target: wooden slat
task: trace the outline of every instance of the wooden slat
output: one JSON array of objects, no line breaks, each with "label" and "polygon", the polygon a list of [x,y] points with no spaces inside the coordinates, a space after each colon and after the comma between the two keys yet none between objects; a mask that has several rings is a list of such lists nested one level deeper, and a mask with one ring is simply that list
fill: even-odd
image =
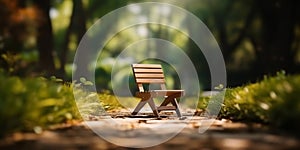
[{"label": "wooden slat", "polygon": [[164,78],[164,75],[162,74],[146,74],[136,73],[135,76],[137,78]]},{"label": "wooden slat", "polygon": [[163,79],[143,79],[137,78],[136,81],[138,84],[141,83],[165,83],[165,80]]},{"label": "wooden slat", "polygon": [[[139,84],[146,84],[150,83],[159,84],[165,84],[164,74],[163,73],[162,66],[159,64],[132,64],[133,70],[134,75],[136,83]],[[142,87],[140,86],[138,86],[140,91],[143,91]]]},{"label": "wooden slat", "polygon": [[163,73],[163,70],[161,68],[157,69],[141,69],[137,68],[139,69],[135,68],[132,70],[136,73]]},{"label": "wooden slat", "polygon": [[132,64],[132,67],[135,68],[161,68],[163,67],[159,64]]},{"label": "wooden slat", "polygon": [[164,96],[177,95],[179,97],[185,95],[185,94],[184,90],[152,90],[149,92],[153,93],[151,94],[156,97],[157,96]]},{"label": "wooden slat", "polygon": [[183,90],[152,90],[152,92],[159,92],[163,93],[165,92],[176,93],[180,93],[185,91]]}]

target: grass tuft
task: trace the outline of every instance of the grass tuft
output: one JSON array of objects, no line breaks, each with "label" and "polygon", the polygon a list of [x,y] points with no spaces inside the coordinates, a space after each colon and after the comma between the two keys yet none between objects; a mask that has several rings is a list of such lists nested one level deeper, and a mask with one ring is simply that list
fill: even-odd
[{"label": "grass tuft", "polygon": [[[222,105],[219,115],[220,118],[228,118],[232,120],[238,121],[249,122],[257,122],[261,123],[268,124],[273,127],[289,131],[298,135],[300,135],[300,119],[299,121],[300,115],[300,75],[287,75],[283,72],[279,72],[276,76],[270,77],[266,77],[261,81],[256,83],[244,85],[244,86],[233,88],[229,88],[226,90],[224,102]],[[209,101],[214,99],[213,98],[206,97],[201,99],[198,106],[201,109],[205,109]]]}]

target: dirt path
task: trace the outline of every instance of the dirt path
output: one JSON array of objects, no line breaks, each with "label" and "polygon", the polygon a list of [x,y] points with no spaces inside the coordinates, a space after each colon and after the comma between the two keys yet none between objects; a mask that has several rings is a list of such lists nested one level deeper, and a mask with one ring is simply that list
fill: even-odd
[{"label": "dirt path", "polygon": [[[227,120],[217,121],[204,133],[200,134],[198,131],[199,126],[202,126],[193,121],[185,121],[173,119],[164,119],[160,120],[148,118],[116,118],[116,122],[121,122],[121,126],[119,126],[117,134],[121,135],[125,133],[130,133],[134,130],[139,130],[139,135],[141,135],[145,132],[151,130],[152,133],[156,131],[150,129],[156,125],[161,125],[165,126],[166,122],[170,126],[186,124],[185,128],[173,138],[159,145],[145,149],[171,149],[175,150],[188,149],[203,149],[207,150],[212,149],[268,149],[272,150],[277,149],[300,149],[300,140],[280,133],[271,132],[266,128],[259,125],[252,125],[250,128],[248,125],[241,123],[233,123]],[[88,128],[86,124],[97,126],[100,130],[109,130],[109,129],[99,125],[99,120],[71,126],[62,127],[45,131],[40,134],[30,133],[16,133],[6,137],[0,141],[0,149],[6,150],[7,149],[41,149],[45,150],[60,149],[92,149],[90,150],[99,149],[131,149],[129,148],[121,147],[108,142],[101,138],[90,129]],[[162,135],[168,134],[166,130],[159,131]],[[137,136],[133,134],[132,136]]]}]

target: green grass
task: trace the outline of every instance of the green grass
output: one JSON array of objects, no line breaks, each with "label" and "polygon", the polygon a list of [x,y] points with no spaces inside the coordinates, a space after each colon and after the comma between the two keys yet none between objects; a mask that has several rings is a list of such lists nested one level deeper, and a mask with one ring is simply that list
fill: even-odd
[{"label": "green grass", "polygon": [[77,110],[75,106],[75,102],[73,99],[72,90],[69,85],[60,83],[55,83],[60,80],[52,81],[57,79],[48,80],[44,78],[21,78],[14,76],[8,76],[1,73],[0,76],[0,93],[1,97],[0,104],[0,129],[0,135],[16,131],[30,131],[48,126],[54,124],[65,122],[74,119],[80,119],[80,115]]},{"label": "green grass", "polygon": [[[22,78],[15,76],[10,76],[0,71],[0,123],[0,137],[13,132],[22,131],[33,131],[39,133],[42,129],[51,127],[53,125],[64,123],[70,123],[74,120],[80,121],[89,117],[89,115],[103,115],[106,111],[119,109],[123,107],[118,101],[116,97],[106,92],[100,94],[91,92],[87,92],[84,90],[73,90],[74,84],[70,83],[63,83],[63,81],[54,77],[47,79],[42,77],[36,78]],[[87,80],[84,84],[91,85]],[[74,95],[77,95],[76,100],[74,99]],[[81,84],[84,81],[80,81]]]},{"label": "green grass", "polygon": [[[14,76],[9,76],[0,71],[0,125],[0,136],[17,131],[33,131],[38,132],[42,129],[57,124],[70,122],[73,120],[81,120],[86,118],[90,115],[103,115],[109,110],[118,110],[127,106],[135,106],[138,101],[136,98],[120,98],[113,95],[108,92],[104,92],[100,94],[96,93],[87,92],[83,90],[73,90],[73,83],[63,83],[62,80],[54,78],[49,79],[41,78],[22,78]],[[223,104],[215,103],[222,106],[218,118],[228,118],[235,121],[252,122],[264,123],[276,128],[283,129],[295,134],[300,135],[300,120],[300,102],[299,98],[300,90],[300,75],[286,75],[283,73],[279,73],[273,77],[265,77],[265,79],[259,82],[234,88],[227,88],[225,95],[225,99]],[[218,95],[215,97],[207,97],[199,99],[198,108],[205,109],[209,101],[213,101]],[[73,98],[76,94],[76,100]]]},{"label": "green grass", "polygon": [[[292,133],[300,135],[300,119],[300,75],[286,75],[282,72],[273,77],[265,77],[262,81],[252,84],[248,84],[244,86],[233,88],[229,88],[226,90],[224,102],[223,102],[219,116],[221,118],[228,118],[235,121],[251,122],[255,122],[267,124],[273,127],[289,131]],[[198,106],[200,108],[205,109],[210,98],[207,97],[200,100]]]}]

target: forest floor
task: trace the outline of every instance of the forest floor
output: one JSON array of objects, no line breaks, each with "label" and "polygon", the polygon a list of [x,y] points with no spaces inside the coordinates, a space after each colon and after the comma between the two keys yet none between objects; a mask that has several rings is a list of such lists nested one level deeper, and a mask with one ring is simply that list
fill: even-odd
[{"label": "forest floor", "polygon": [[[154,133],[161,137],[169,134],[171,128],[183,127],[181,131],[172,138],[158,145],[145,148],[148,149],[174,149],[172,150],[191,149],[219,150],[226,149],[268,149],[272,150],[277,149],[300,149],[300,139],[297,138],[279,131],[272,130],[265,126],[258,124],[248,124],[237,122],[233,122],[225,119],[219,120],[214,120],[206,132],[202,133],[199,133],[199,129],[202,125],[200,121],[204,119],[203,117],[191,117],[184,120],[181,120],[175,117],[163,117],[159,119],[142,115],[137,117],[132,117],[123,114],[119,115],[114,115],[112,120],[120,123],[116,126],[103,125],[103,123],[99,117],[91,117],[89,121],[72,124],[59,125],[44,131],[38,134],[34,133],[14,133],[5,137],[0,140],[0,149],[36,149],[40,150],[65,149],[92,149],[133,149],[119,146],[119,145],[130,144],[130,143],[139,145],[144,141],[139,140],[139,136],[147,137],[149,135],[147,140],[156,139],[149,133]],[[115,145],[105,140],[96,134],[97,130],[104,134],[108,133],[119,136],[111,136],[110,140],[119,141],[118,145]],[[119,137],[123,135],[123,139]]]}]

